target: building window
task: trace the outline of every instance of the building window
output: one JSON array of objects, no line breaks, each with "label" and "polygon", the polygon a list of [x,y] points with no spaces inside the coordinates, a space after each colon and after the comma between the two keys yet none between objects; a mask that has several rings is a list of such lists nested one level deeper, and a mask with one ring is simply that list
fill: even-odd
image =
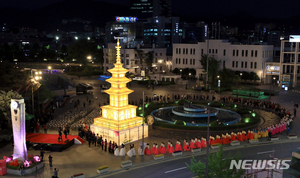
[{"label": "building window", "polygon": [[179,48],[179,54],[181,54],[181,48]]},{"label": "building window", "polygon": [[190,50],[190,54],[193,54],[193,49],[191,48]]},{"label": "building window", "polygon": [[224,48],[223,52],[223,56],[226,56],[226,50]]},{"label": "building window", "polygon": [[178,54],[178,48],[176,48],[176,54]]},{"label": "building window", "polygon": [[126,59],[126,65],[129,65],[129,59]]},{"label": "building window", "polygon": [[188,48],[186,48],[186,54],[188,54]]},{"label": "building window", "polygon": [[[193,50],[193,54],[195,54],[195,47]],[[202,50],[203,52],[203,49]]]},{"label": "building window", "polygon": [[239,54],[239,50],[236,50],[236,56],[240,55]]},{"label": "building window", "polygon": [[244,50],[242,50],[242,57],[244,57]]},{"label": "building window", "polygon": [[245,68],[247,68],[247,62],[245,62]]},{"label": "building window", "polygon": [[254,62],[254,69],[258,68],[257,67],[257,62]]},{"label": "building window", "polygon": [[236,61],[236,68],[238,68],[238,61]]},{"label": "building window", "polygon": [[195,59],[193,59],[193,65],[195,65]]},{"label": "building window", "polygon": [[218,49],[215,50],[216,54],[218,53]]},{"label": "building window", "polygon": [[253,50],[251,50],[251,57],[253,57]]},{"label": "building window", "polygon": [[246,50],[245,55],[247,58],[248,54],[248,50]]},{"label": "building window", "polygon": [[241,68],[243,68],[244,62],[241,62]]},{"label": "building window", "polygon": [[192,65],[192,59],[190,59],[190,65]]},{"label": "building window", "polygon": [[129,54],[126,54],[126,57],[129,57]]},{"label": "building window", "polygon": [[255,57],[257,57],[257,50],[255,50]]},{"label": "building window", "polygon": [[180,57],[179,59],[179,65],[180,63]]},{"label": "building window", "polygon": [[135,57],[137,57],[137,54],[135,54]]},{"label": "building window", "polygon": [[178,62],[178,58],[176,58],[176,65]]},{"label": "building window", "polygon": [[186,60],[186,64],[188,64],[188,59],[184,59]]},{"label": "building window", "polygon": [[185,48],[183,48],[183,54],[185,54]]},{"label": "building window", "polygon": [[122,57],[125,55],[121,54],[121,58]]},{"label": "building window", "polygon": [[212,49],[212,53],[214,53],[214,49]]},{"label": "building window", "polygon": [[185,64],[185,59],[183,57],[183,64]]},{"label": "building window", "polygon": [[250,67],[252,70],[253,66],[253,62],[250,63]]},{"label": "building window", "polygon": [[211,53],[211,49],[209,49],[209,53]]},{"label": "building window", "polygon": [[232,66],[234,69],[234,61],[232,61]]},{"label": "building window", "polygon": [[[204,49],[201,49],[201,57],[203,55]],[[195,49],[194,48],[194,50],[195,50]]]},{"label": "building window", "polygon": [[233,50],[233,56],[235,56],[235,50]]}]

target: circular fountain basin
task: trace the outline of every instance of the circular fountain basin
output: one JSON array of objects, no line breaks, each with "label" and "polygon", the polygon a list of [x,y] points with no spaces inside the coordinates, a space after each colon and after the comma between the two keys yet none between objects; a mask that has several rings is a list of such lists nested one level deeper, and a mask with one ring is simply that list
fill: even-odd
[{"label": "circular fountain basin", "polygon": [[168,107],[162,108],[155,110],[151,113],[155,120],[164,122],[172,124],[177,120],[181,120],[185,122],[187,126],[207,126],[208,116],[208,109],[210,112],[210,121],[209,123],[216,121],[224,123],[226,125],[231,125],[240,122],[241,118],[241,117],[238,113],[228,110],[217,108],[203,106],[197,105],[188,105],[190,106]]}]

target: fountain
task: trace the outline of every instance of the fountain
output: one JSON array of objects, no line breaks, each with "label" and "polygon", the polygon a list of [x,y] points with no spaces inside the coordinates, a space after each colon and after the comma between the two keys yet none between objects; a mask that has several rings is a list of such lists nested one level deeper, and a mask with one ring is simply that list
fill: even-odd
[{"label": "fountain", "polygon": [[210,123],[217,121],[226,125],[230,125],[238,123],[241,119],[241,116],[237,113],[229,110],[211,107],[207,107],[202,105],[198,105],[188,104],[187,103],[183,106],[167,107],[158,109],[153,111],[151,114],[154,118],[155,120],[173,124],[178,120],[180,120],[184,121],[187,126],[207,126],[208,110],[210,111],[209,117],[210,115]]}]

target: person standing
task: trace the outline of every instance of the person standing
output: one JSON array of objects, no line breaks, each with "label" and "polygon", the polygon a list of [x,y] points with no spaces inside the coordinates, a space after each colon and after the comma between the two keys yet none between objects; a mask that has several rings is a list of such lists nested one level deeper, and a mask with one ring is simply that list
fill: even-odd
[{"label": "person standing", "polygon": [[21,176],[24,176],[25,174],[24,166],[21,166],[19,170],[20,170]]},{"label": "person standing", "polygon": [[58,178],[58,173],[59,169],[55,168],[54,169],[54,178]]},{"label": "person standing", "polygon": [[107,150],[107,139],[105,139],[104,146],[106,152]]},{"label": "person standing", "polygon": [[52,166],[52,164],[53,158],[50,154],[48,158],[49,160],[49,164],[51,168]]},{"label": "person standing", "polygon": [[287,135],[288,137],[289,133],[290,128],[288,127],[286,129]]},{"label": "person standing", "polygon": [[64,132],[65,137],[67,140],[67,130],[65,126],[63,133]]},{"label": "person standing", "polygon": [[44,126],[44,133],[47,134],[47,127],[45,123]]},{"label": "person standing", "polygon": [[43,148],[42,150],[41,148],[40,154],[41,162],[43,162],[44,152]]},{"label": "person standing", "polygon": [[111,140],[108,145],[108,150],[110,154],[111,152],[111,143],[112,145]]},{"label": "person standing", "polygon": [[104,143],[102,139],[101,138],[101,142],[102,152],[103,150]]}]

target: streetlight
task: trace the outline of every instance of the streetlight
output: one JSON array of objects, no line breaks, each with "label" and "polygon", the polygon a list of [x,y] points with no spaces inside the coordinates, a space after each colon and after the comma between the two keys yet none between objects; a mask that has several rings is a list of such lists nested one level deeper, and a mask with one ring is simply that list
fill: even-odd
[{"label": "streetlight", "polygon": [[[40,71],[35,70],[37,69],[31,69],[32,86],[32,108],[33,114],[35,117],[34,102],[34,93],[33,82],[36,81],[41,80],[42,78],[40,75],[43,73]],[[32,72],[35,71],[35,73]],[[36,121],[36,118],[35,119]]]},{"label": "streetlight", "polygon": [[48,66],[48,68],[50,71],[52,67],[50,66]]},{"label": "streetlight", "polygon": [[189,81],[188,79],[189,85],[189,89],[190,87],[190,79],[191,73],[189,73]]},{"label": "streetlight", "polygon": [[218,79],[221,77],[219,75],[217,76],[218,80],[218,88],[220,94],[220,81],[222,80]]},{"label": "streetlight", "polygon": [[87,56],[87,59],[90,60],[93,58],[91,56]]},{"label": "streetlight", "polygon": [[182,69],[180,69],[180,75],[182,75]]}]

